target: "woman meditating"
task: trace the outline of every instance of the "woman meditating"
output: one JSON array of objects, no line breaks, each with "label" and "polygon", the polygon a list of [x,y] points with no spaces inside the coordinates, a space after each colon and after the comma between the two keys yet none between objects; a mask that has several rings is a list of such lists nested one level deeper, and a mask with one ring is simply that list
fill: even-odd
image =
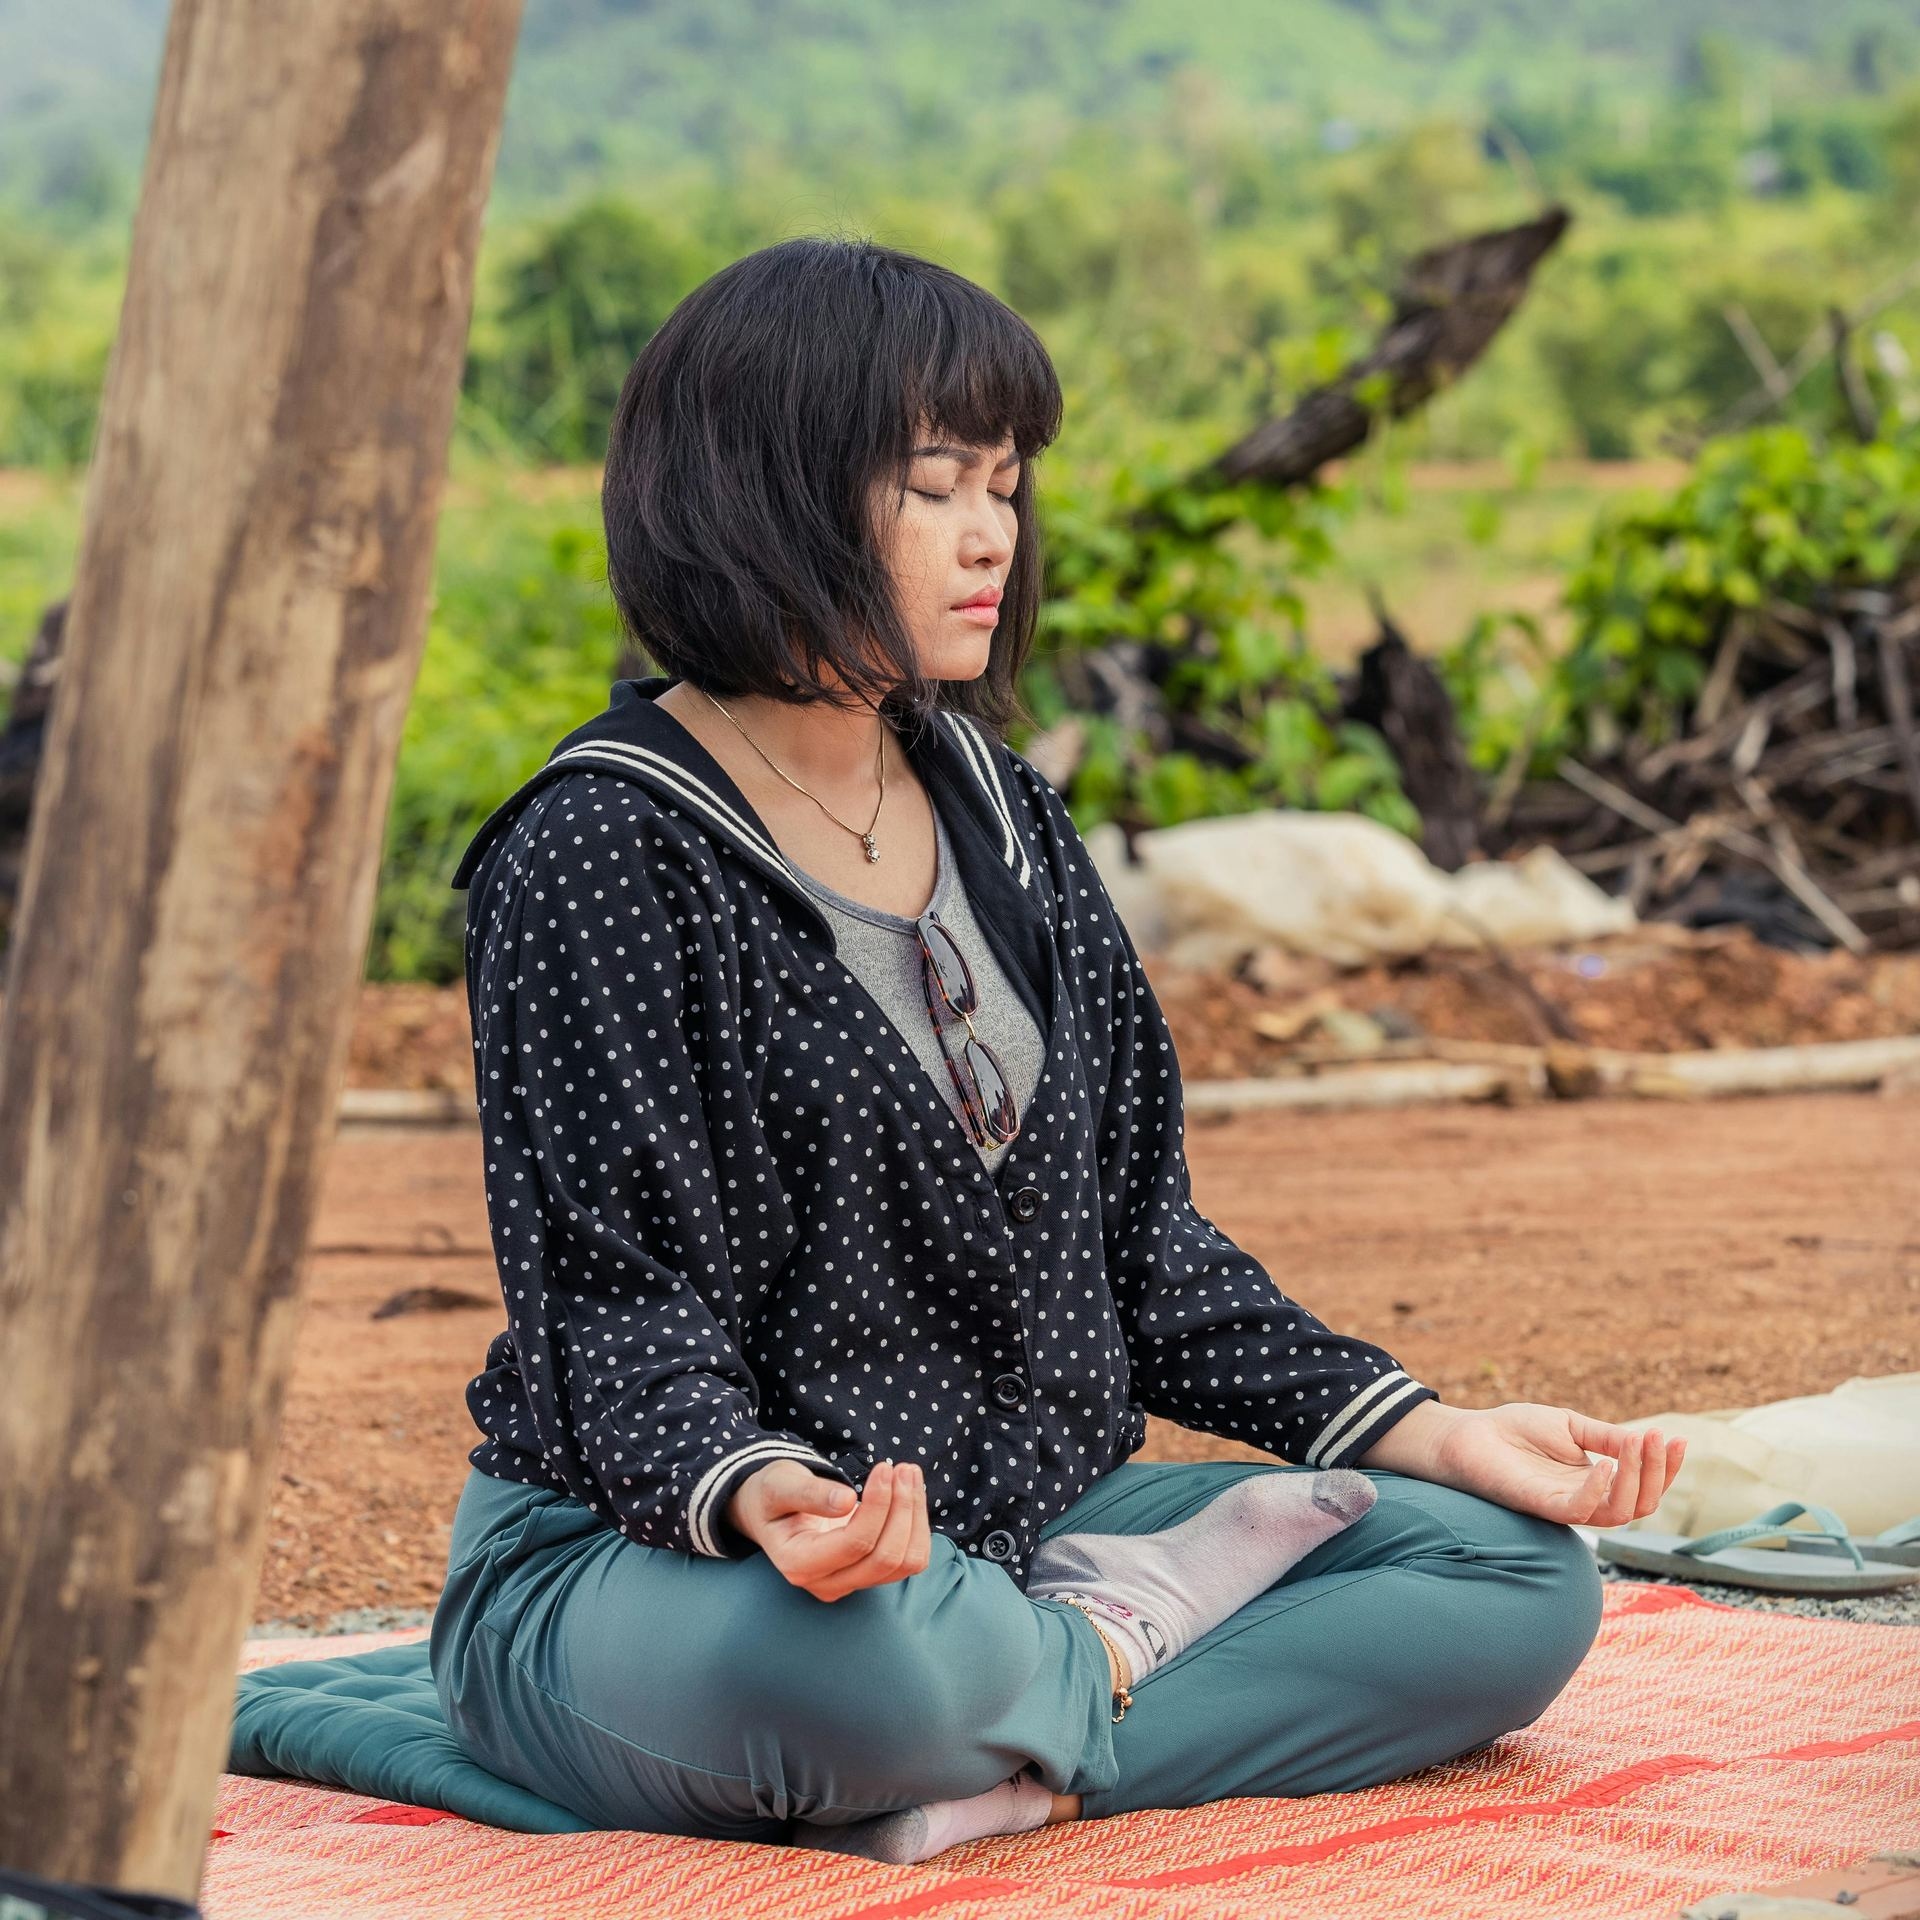
[{"label": "woman meditating", "polygon": [[[1040,340],[1006,305],[939,265],[867,242],[803,238],[744,257],[689,295],[636,359],[612,421],[603,492],[610,584],[626,629],[664,671],[626,682],[487,823],[460,865],[487,1203],[508,1321],[467,1393],[479,1429],[430,1643],[433,1678],[457,1740],[483,1766],[607,1827],[791,1843],[910,1863],[972,1838],[1137,1809],[1362,1788],[1465,1753],[1537,1718],[1586,1654],[1601,1615],[1597,1569],[1569,1522],[1611,1527],[1650,1512],[1678,1469],[1683,1445],[1541,1404],[1462,1410],[1297,1302],[1193,1203],[1175,1047],[1142,965],[1057,790],[1002,739],[1041,595],[1033,464],[1060,429],[1061,391]],[[1148,1413],[1266,1450],[1271,1462],[1140,1463]]]}]

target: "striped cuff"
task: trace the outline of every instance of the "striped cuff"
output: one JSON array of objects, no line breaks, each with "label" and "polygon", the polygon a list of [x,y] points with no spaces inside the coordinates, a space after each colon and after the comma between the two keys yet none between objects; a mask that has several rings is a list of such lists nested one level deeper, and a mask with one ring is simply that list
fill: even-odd
[{"label": "striped cuff", "polygon": [[711,1557],[740,1558],[739,1552],[730,1553],[721,1536],[727,1506],[738,1486],[754,1472],[775,1459],[794,1458],[827,1476],[852,1484],[844,1472],[812,1448],[792,1439],[771,1437],[759,1439],[716,1461],[698,1480],[688,1503],[688,1528],[694,1551]]},{"label": "striped cuff", "polygon": [[1396,1368],[1367,1383],[1323,1428],[1301,1456],[1305,1464],[1318,1468],[1347,1467],[1371,1448],[1375,1441],[1420,1401],[1439,1398],[1436,1390],[1421,1384]]}]

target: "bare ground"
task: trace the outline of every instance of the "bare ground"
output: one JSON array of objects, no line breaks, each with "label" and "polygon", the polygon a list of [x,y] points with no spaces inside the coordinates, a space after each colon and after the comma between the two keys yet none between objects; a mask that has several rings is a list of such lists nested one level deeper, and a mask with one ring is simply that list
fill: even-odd
[{"label": "bare ground", "polygon": [[[1607,1419],[1726,1406],[1826,1389],[1849,1376],[1920,1368],[1920,1098],[1857,1095],[1691,1105],[1604,1103],[1300,1116],[1276,1112],[1192,1118],[1188,1143],[1197,1202],[1292,1294],[1334,1324],[1387,1344],[1406,1367],[1460,1405],[1524,1398],[1572,1404]],[[335,1144],[316,1240],[254,1617],[310,1626],[351,1607],[429,1608],[439,1593],[450,1521],[475,1435],[462,1396],[502,1318],[486,1231],[477,1132],[352,1128]],[[1142,1458],[1255,1457],[1250,1450],[1156,1422]],[[422,1287],[446,1288],[478,1304],[371,1318],[396,1293]]]},{"label": "bare ground", "polygon": [[[1794,955],[1763,945],[1742,928],[1694,934],[1654,924],[1577,950],[1521,949],[1509,956],[1441,952],[1349,972],[1275,951],[1254,957],[1232,974],[1147,958],[1188,1080],[1262,1077],[1341,1054],[1324,1021],[1331,1008],[1359,1013],[1410,1039],[1530,1045],[1561,1037],[1604,1049],[1651,1052],[1770,1047],[1920,1034],[1920,953]],[[362,989],[353,1034],[348,1083],[356,1087],[442,1089],[472,1095],[473,1069],[464,987],[380,983]]]}]

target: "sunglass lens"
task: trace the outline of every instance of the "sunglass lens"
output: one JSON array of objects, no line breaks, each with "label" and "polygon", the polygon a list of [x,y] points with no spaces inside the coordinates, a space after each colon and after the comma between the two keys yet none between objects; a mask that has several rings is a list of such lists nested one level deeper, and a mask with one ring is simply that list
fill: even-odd
[{"label": "sunglass lens", "polygon": [[922,926],[924,951],[935,981],[951,1009],[957,1014],[971,1014],[979,1010],[973,977],[964,957],[943,925],[929,918]]},{"label": "sunglass lens", "polygon": [[1012,1139],[1018,1131],[1018,1114],[1005,1074],[997,1057],[985,1043],[971,1037],[961,1051],[973,1075],[974,1087],[989,1130],[1000,1141]]}]

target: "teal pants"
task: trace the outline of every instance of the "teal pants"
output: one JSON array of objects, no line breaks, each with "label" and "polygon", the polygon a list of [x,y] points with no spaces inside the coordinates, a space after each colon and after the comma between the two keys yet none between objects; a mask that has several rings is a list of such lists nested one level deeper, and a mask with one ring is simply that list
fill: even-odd
[{"label": "teal pants", "polygon": [[[1467,1752],[1535,1719],[1559,1693],[1595,1638],[1602,1594],[1593,1556],[1571,1529],[1413,1478],[1377,1472],[1375,1508],[1133,1689],[1133,1705],[1116,1726],[1104,1643],[1077,1608],[1028,1598],[1007,1572],[934,1532],[926,1570],[825,1603],[788,1583],[762,1553],[735,1561],[638,1546],[570,1497],[472,1472],[457,1507],[447,1582],[429,1638],[434,1685],[457,1741],[481,1766],[604,1827],[772,1842],[789,1840],[791,1819],[843,1822],[930,1800],[972,1796],[1029,1764],[1055,1793],[1081,1795],[1086,1818],[1242,1796],[1295,1796],[1368,1787]],[[1117,1467],[1042,1531],[1152,1532],[1180,1522],[1246,1473],[1308,1471],[1275,1462],[1133,1463]]]}]

